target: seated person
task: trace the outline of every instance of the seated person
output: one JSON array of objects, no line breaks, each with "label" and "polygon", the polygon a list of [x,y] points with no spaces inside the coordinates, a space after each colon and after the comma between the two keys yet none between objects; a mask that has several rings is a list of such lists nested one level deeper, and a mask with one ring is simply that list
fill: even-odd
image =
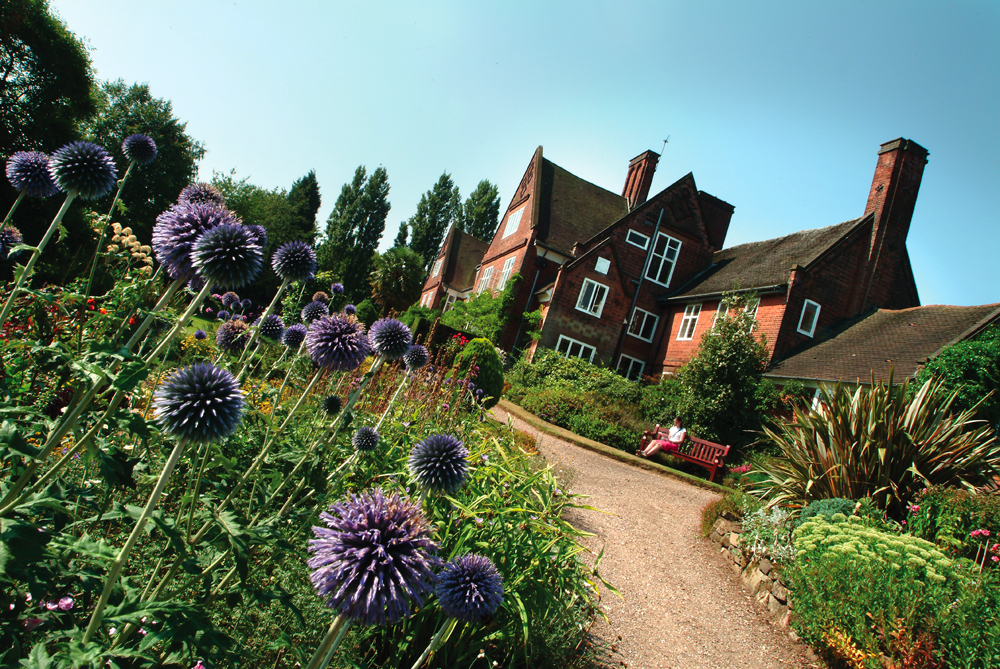
[{"label": "seated person", "polygon": [[648,458],[661,451],[668,452],[677,451],[686,438],[686,431],[682,424],[682,420],[679,416],[674,419],[674,424],[669,429],[667,441],[658,439],[651,440],[644,450],[639,453],[643,457]]}]

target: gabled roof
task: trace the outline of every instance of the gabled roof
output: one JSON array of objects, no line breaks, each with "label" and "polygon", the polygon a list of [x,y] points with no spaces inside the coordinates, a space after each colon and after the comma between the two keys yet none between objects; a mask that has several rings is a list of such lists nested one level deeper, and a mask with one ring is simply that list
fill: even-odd
[{"label": "gabled roof", "polygon": [[556,250],[572,258],[573,244],[589,239],[628,212],[627,199],[584,180],[543,158],[540,206],[537,238]]},{"label": "gabled roof", "polygon": [[473,287],[477,267],[481,261],[490,244],[474,237],[460,230],[453,228],[450,241],[450,246],[446,251],[446,273],[444,279],[445,284],[458,291],[464,291]]},{"label": "gabled roof", "polygon": [[878,310],[848,326],[830,339],[819,343],[776,364],[767,373],[768,377],[870,383],[873,371],[876,380],[887,379],[892,366],[897,380],[913,376],[928,359],[937,355],[944,347],[961,341],[977,333],[990,322],[1000,317],[1000,303],[972,307],[939,305],[924,306],[900,310]]},{"label": "gabled roof", "polygon": [[718,251],[713,256],[713,265],[669,296],[671,300],[719,294],[736,289],[765,288],[788,283],[792,268],[796,264],[807,267],[821,256],[862,221],[863,217],[824,228],[800,231],[783,237],[740,245]]}]

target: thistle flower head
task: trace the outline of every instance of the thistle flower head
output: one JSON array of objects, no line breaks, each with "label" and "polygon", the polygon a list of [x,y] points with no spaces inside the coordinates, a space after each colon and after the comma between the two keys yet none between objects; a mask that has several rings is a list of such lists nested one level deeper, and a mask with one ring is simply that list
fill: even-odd
[{"label": "thistle flower head", "polygon": [[429,354],[426,348],[418,343],[409,348],[403,357],[407,368],[412,371],[426,366],[429,362]]},{"label": "thistle flower head", "polygon": [[244,299],[240,302],[240,306],[243,311],[249,310],[252,306],[252,301],[248,298]]},{"label": "thistle flower head", "polygon": [[315,252],[310,245],[303,241],[295,240],[283,244],[274,254],[272,258],[272,266],[276,274],[284,280],[297,281],[307,281],[314,278],[317,264]]},{"label": "thistle flower head", "polygon": [[323,411],[330,417],[336,416],[340,411],[342,407],[342,402],[339,396],[333,394],[326,397],[322,402]]},{"label": "thistle flower head", "polygon": [[352,444],[356,451],[361,452],[369,452],[374,451],[378,444],[379,437],[377,432],[373,427],[363,426],[356,430],[352,437]]},{"label": "thistle flower head", "polygon": [[78,141],[70,143],[56,151],[51,157],[49,163],[50,174],[60,189],[68,193],[75,192],[84,200],[91,200],[99,198],[111,191],[114,187],[117,179],[117,170],[112,158],[105,149],[91,142]]},{"label": "thistle flower head", "polygon": [[226,291],[221,297],[220,301],[225,309],[230,310],[235,306],[240,305],[240,299],[237,293],[230,291]]},{"label": "thistle flower head", "polygon": [[302,310],[300,315],[303,322],[309,324],[322,317],[329,315],[329,309],[325,303],[315,301],[306,305]]},{"label": "thistle flower head", "polygon": [[220,326],[216,333],[216,343],[221,350],[231,353],[241,351],[246,347],[248,340],[248,325],[242,320],[234,320],[227,321]]},{"label": "thistle flower head", "polygon": [[267,231],[262,225],[251,225],[246,228],[254,237],[255,241],[262,249],[266,247],[267,239]]},{"label": "thistle flower head", "polygon": [[475,554],[467,554],[458,557],[446,564],[438,575],[436,592],[442,611],[448,616],[463,622],[480,623],[491,617],[502,603],[504,591],[502,578],[492,561],[483,556]]},{"label": "thistle flower head", "polygon": [[309,328],[306,340],[306,346],[314,362],[320,366],[339,371],[348,371],[356,369],[370,353],[370,346],[361,326],[347,319],[335,315],[325,316],[313,322]]},{"label": "thistle flower head", "polygon": [[408,461],[409,468],[421,485],[433,492],[454,493],[465,483],[468,471],[467,457],[469,453],[461,441],[450,435],[439,434],[432,435],[417,443],[411,451]]},{"label": "thistle flower head", "polygon": [[204,281],[201,277],[197,275],[193,275],[187,282],[187,288],[192,292],[196,294],[200,292],[204,287]]},{"label": "thistle flower head", "polygon": [[412,344],[412,334],[409,328],[399,320],[391,318],[384,318],[374,322],[369,331],[369,340],[375,353],[382,355],[388,360],[394,360],[400,358],[408,351]]},{"label": "thistle flower head", "polygon": [[356,306],[352,304],[348,304],[344,307],[343,312],[348,315],[355,315],[357,310]]},{"label": "thistle flower head", "polygon": [[329,295],[322,291],[318,291],[312,295],[312,302],[320,302],[328,305],[329,301]]},{"label": "thistle flower head", "polygon": [[6,175],[12,186],[19,192],[24,192],[29,196],[39,198],[45,198],[56,194],[59,190],[52,177],[49,167],[49,156],[40,152],[32,151],[28,152],[17,152],[6,162]]},{"label": "thistle flower head", "polygon": [[197,329],[193,335],[196,340],[205,340],[208,336],[206,332],[201,329]]},{"label": "thistle flower head", "polygon": [[225,224],[209,229],[200,236],[192,248],[191,261],[199,275],[224,287],[237,288],[250,283],[259,272],[263,261],[262,249],[254,242],[253,237],[244,226],[237,224]]},{"label": "thistle flower head", "polygon": [[149,164],[154,160],[157,154],[157,148],[153,139],[144,134],[134,134],[127,137],[122,144],[122,150],[124,154],[129,160],[141,165]]},{"label": "thistle flower head", "polygon": [[0,231],[0,263],[4,262],[13,256],[20,255],[21,252],[10,254],[10,249],[22,243],[23,238],[19,230],[13,227],[9,226]]},{"label": "thistle flower head", "polygon": [[281,343],[288,348],[297,350],[304,340],[307,334],[307,328],[301,324],[295,324],[285,329],[281,339]]},{"label": "thistle flower head", "polygon": [[334,282],[331,286],[331,292],[336,295],[342,295],[344,292],[344,287],[342,283],[338,282]]},{"label": "thistle flower head", "polygon": [[258,319],[255,323],[258,327],[258,331],[260,336],[270,341],[280,341],[285,330],[283,320],[276,314],[271,314],[262,319]]},{"label": "thistle flower head", "polygon": [[433,553],[438,549],[430,537],[430,528],[415,504],[396,495],[386,497],[380,488],[333,505],[321,518],[326,527],[313,527],[315,538],[308,543],[312,555],[307,564],[312,571],[310,578],[317,593],[331,609],[365,624],[394,624],[411,613],[413,607],[422,605],[426,596],[433,590],[433,570],[439,562]]},{"label": "thistle flower head", "polygon": [[154,395],[153,405],[155,414],[163,432],[174,438],[200,443],[224,439],[234,431],[240,422],[244,405],[244,400],[237,381],[230,372],[207,363],[201,363],[179,369],[160,385]]},{"label": "thistle flower head", "polygon": [[230,318],[230,313],[225,310],[220,310],[217,314],[218,319],[222,321],[228,321]]},{"label": "thistle flower head", "polygon": [[159,215],[154,225],[152,237],[152,247],[157,260],[165,267],[172,279],[188,279],[195,274],[191,256],[193,245],[205,231],[223,225],[239,223],[239,219],[226,209],[217,206],[204,204],[181,204],[173,206]]},{"label": "thistle flower head", "polygon": [[178,204],[203,204],[210,205],[221,208],[225,206],[225,200],[220,191],[210,184],[203,182],[197,182],[189,185],[184,188],[179,195],[178,200]]}]

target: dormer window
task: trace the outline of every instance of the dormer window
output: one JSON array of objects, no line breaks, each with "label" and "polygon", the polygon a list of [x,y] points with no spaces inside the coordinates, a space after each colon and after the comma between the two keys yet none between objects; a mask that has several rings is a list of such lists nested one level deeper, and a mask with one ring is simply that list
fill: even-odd
[{"label": "dormer window", "polygon": [[810,337],[813,337],[818,320],[819,313],[821,308],[819,304],[810,300],[806,299],[801,313],[797,331]]},{"label": "dormer window", "polygon": [[679,240],[674,239],[663,233],[659,233],[652,251],[649,266],[646,273],[646,278],[665,287],[669,287],[673,271],[681,244]]},{"label": "dormer window", "polygon": [[435,261],[431,273],[430,277],[435,277],[439,274],[443,262],[443,258],[440,258]]},{"label": "dormer window", "polygon": [[585,279],[575,308],[596,317],[600,318],[609,288],[590,279]]},{"label": "dormer window", "polygon": [[507,222],[502,239],[505,239],[517,232],[525,207],[522,207],[509,215],[507,219]]}]

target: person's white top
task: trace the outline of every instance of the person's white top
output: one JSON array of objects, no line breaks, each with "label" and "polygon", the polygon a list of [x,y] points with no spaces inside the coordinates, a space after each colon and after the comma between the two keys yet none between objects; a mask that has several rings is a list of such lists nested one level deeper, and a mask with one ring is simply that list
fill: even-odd
[{"label": "person's white top", "polygon": [[686,429],[682,427],[678,428],[676,425],[672,425],[669,429],[668,433],[668,437],[669,441],[675,443],[679,443],[683,441],[686,433]]}]

